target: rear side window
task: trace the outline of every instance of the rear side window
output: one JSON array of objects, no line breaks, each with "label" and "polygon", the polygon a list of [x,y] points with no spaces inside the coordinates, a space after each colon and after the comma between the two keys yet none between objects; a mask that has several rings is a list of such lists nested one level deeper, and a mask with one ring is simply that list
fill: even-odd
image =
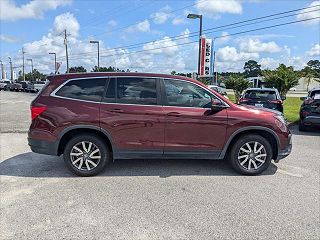
[{"label": "rear side window", "polygon": [[133,104],[150,105],[157,105],[157,96],[156,83],[156,79],[148,78],[135,78],[125,77],[123,78],[117,78],[116,90],[117,94],[117,103]]},{"label": "rear side window", "polygon": [[55,93],[55,95],[68,98],[83,100],[100,102],[104,91],[105,83],[106,79],[83,79],[79,80],[72,80],[68,82],[61,88]]},{"label": "rear side window", "polygon": [[253,90],[249,90],[245,92],[244,98],[250,99],[265,100],[277,100],[277,95],[275,91],[267,91],[269,90],[261,91]]},{"label": "rear side window", "polygon": [[320,90],[315,90],[317,91],[312,91],[310,94],[310,98],[316,100],[320,100]]}]

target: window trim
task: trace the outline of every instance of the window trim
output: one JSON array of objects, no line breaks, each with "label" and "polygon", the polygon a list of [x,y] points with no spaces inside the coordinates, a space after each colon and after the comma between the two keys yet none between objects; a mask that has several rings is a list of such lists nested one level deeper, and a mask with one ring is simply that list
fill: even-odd
[{"label": "window trim", "polygon": [[168,105],[167,99],[167,95],[165,85],[165,79],[172,80],[180,81],[185,82],[196,85],[197,86],[208,92],[213,95],[218,99],[228,108],[230,108],[230,105],[228,104],[222,99],[215,94],[210,91],[204,87],[199,84],[196,83],[191,81],[181,79],[171,78],[161,78],[161,89],[162,87],[161,95],[163,100],[162,105],[163,103],[163,107],[175,107],[184,108],[201,109],[210,109],[210,108],[192,107],[178,106],[172,105],[174,106],[166,105],[167,103]]},{"label": "window trim", "polygon": [[109,80],[109,76],[106,76],[102,77],[91,77],[75,78],[69,79],[56,88],[49,96],[57,98],[65,99],[70,100],[85,102],[94,103],[101,103],[103,96],[102,96],[100,101],[94,101],[79,99],[67,97],[63,97],[63,96],[56,95],[57,92],[68,83],[71,81],[75,81],[87,79],[105,79],[104,91],[102,92],[105,92],[106,86],[107,81]]}]

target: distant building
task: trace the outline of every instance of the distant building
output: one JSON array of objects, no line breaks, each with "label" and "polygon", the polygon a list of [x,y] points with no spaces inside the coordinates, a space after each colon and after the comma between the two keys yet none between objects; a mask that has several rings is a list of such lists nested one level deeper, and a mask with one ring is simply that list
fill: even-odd
[{"label": "distant building", "polygon": [[[320,87],[320,82],[315,81],[315,79],[311,79],[309,86],[309,89],[307,89],[308,82],[306,78],[303,77],[299,79],[299,84],[295,87],[297,91],[305,91],[310,90],[317,87]],[[320,81],[320,79],[317,80]]]}]

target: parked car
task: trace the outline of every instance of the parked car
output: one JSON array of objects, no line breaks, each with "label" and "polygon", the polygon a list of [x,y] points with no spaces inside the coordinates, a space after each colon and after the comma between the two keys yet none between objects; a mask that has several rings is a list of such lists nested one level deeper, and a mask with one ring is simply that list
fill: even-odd
[{"label": "parked car", "polygon": [[290,91],[296,91],[298,90],[294,87],[293,87],[288,90]]},{"label": "parked car", "polygon": [[3,90],[7,90],[7,85],[11,83],[11,81],[7,80],[2,80],[4,81],[0,81],[0,91]]},{"label": "parked car", "polygon": [[34,86],[34,83],[30,82],[28,82],[26,92],[33,92],[31,93],[37,92],[37,91]]},{"label": "parked car", "polygon": [[189,159],[225,159],[230,161],[232,167],[241,174],[256,175],[267,169],[272,159],[276,161],[289,155],[292,147],[291,134],[282,115],[278,112],[266,109],[256,109],[237,105],[207,87],[199,81],[181,76],[143,73],[77,73],[51,76],[48,83],[31,103],[31,111],[32,121],[28,135],[28,142],[33,152],[52,155],[59,155],[63,154],[65,163],[72,172],[81,176],[90,176],[98,174],[106,167],[109,162],[119,159],[156,159],[160,158]]},{"label": "parked car", "polygon": [[220,87],[221,86],[212,85],[208,85],[208,89],[209,88],[219,93],[225,97],[225,98],[229,99],[227,95],[227,92]]},{"label": "parked car", "polygon": [[44,86],[46,82],[44,81],[36,81],[34,84],[34,88],[36,92],[42,91],[41,90]]},{"label": "parked car", "polygon": [[20,81],[21,87],[22,89],[20,90],[26,92],[27,91],[27,87],[29,82],[27,81],[21,81],[21,83]]},{"label": "parked car", "polygon": [[303,102],[300,109],[300,113],[299,130],[301,131],[305,131],[309,129],[309,127],[320,127],[320,88],[315,88],[309,92],[307,97],[300,97]]},{"label": "parked car", "polygon": [[245,90],[238,102],[241,105],[252,105],[259,108],[264,107],[262,108],[267,108],[283,112],[283,100],[285,100],[285,97],[280,97],[280,95],[277,89],[271,88],[247,88],[249,89]]},{"label": "parked car", "polygon": [[23,90],[22,88],[22,84],[20,82],[16,81],[17,82],[13,82],[13,83],[9,85],[9,89],[10,91],[14,91],[18,92]]}]

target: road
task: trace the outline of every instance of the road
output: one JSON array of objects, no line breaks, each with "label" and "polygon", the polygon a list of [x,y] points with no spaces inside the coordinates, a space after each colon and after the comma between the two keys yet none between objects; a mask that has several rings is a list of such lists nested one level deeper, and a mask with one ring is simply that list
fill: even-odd
[{"label": "road", "polygon": [[[273,163],[263,175],[251,177],[239,175],[232,171],[224,161],[184,160],[122,160],[110,165],[103,174],[95,177],[83,178],[72,175],[65,167],[61,157],[48,156],[31,153],[26,141],[27,133],[7,131],[0,133],[1,150],[0,154],[1,206],[0,239],[155,239],[320,239],[320,201],[319,197],[320,153],[320,132],[311,132],[302,134],[293,125],[293,151],[290,156],[278,163]],[[22,103],[17,105],[16,113],[21,116],[25,102],[19,98]],[[14,113],[8,113],[0,116],[6,116]]]}]

